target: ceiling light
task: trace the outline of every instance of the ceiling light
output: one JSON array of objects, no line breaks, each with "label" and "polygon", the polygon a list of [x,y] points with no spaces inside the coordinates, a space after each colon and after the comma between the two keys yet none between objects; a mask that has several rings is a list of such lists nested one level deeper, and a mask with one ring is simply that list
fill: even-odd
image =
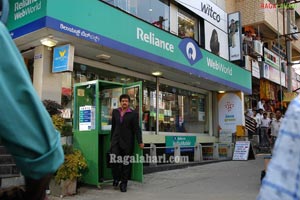
[{"label": "ceiling light", "polygon": [[100,54],[96,56],[98,58],[103,60],[107,60],[111,58],[111,56],[109,55],[104,54]]},{"label": "ceiling light", "polygon": [[50,47],[56,46],[56,45],[58,41],[55,40],[47,37],[48,38],[44,38],[40,40],[41,44],[45,46]]},{"label": "ceiling light", "polygon": [[157,76],[161,76],[162,74],[162,72],[158,71],[154,71],[156,72],[152,72],[152,75]]},{"label": "ceiling light", "polygon": [[225,93],[225,91],[218,91],[218,93]]}]

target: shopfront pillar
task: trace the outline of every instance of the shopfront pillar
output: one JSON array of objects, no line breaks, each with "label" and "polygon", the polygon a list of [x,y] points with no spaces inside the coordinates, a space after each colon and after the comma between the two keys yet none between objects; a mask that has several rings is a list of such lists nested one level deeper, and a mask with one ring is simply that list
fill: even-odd
[{"label": "shopfront pillar", "polygon": [[33,84],[38,94],[42,100],[46,99],[50,99],[55,101],[59,103],[60,105],[61,101],[62,79],[62,74],[60,73],[52,73],[52,60],[53,50],[45,46],[39,46],[34,49],[34,63],[33,80]]}]

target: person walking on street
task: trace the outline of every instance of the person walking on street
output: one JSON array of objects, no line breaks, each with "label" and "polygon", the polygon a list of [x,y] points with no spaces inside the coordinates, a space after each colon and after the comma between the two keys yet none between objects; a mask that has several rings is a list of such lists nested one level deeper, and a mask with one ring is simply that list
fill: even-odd
[{"label": "person walking on street", "polygon": [[267,112],[264,112],[263,114],[263,118],[261,120],[261,145],[265,147],[269,147],[269,137],[268,132],[270,124],[270,120],[271,121],[267,116]]},{"label": "person walking on street", "polygon": [[[122,94],[119,99],[121,107],[113,110],[112,115],[111,143],[111,154],[117,159],[112,162],[113,187],[118,187],[118,184],[121,192],[127,192],[127,183],[130,176],[131,166],[129,162],[134,150],[134,139],[136,138],[140,148],[145,148],[142,140],[141,130],[139,124],[139,118],[137,112],[129,108],[130,98],[128,94]],[[118,163],[121,159],[122,163]],[[119,184],[120,180],[121,181],[120,186]]]},{"label": "person walking on street", "polygon": [[[276,110],[276,119],[272,123],[276,121],[282,121],[280,127],[278,134],[275,136],[278,136],[274,148],[272,158],[268,166],[267,172],[265,177],[262,181],[262,185],[259,193],[256,200],[300,200],[300,191],[299,187],[300,177],[299,178],[300,170],[300,123],[299,125],[300,117],[300,96],[297,96],[290,104],[284,118],[282,119],[278,116],[282,115],[280,110]],[[272,132],[275,134],[277,132]]]},{"label": "person walking on street", "polygon": [[273,147],[278,136],[278,134],[282,120],[282,113],[280,109],[276,109],[275,114],[275,119],[273,119],[271,125],[270,124],[271,132],[271,141],[272,147]]}]

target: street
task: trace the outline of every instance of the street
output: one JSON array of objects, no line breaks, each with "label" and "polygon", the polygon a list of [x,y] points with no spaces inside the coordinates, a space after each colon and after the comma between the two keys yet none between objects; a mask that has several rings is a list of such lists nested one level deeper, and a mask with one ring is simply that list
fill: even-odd
[{"label": "street", "polygon": [[[158,172],[144,175],[144,183],[129,182],[127,193],[122,193],[118,190],[114,190],[111,185],[107,185],[100,189],[93,187],[81,187],[77,195],[73,196],[64,197],[64,199],[79,200],[105,200],[118,199],[129,200],[136,199],[151,200],[155,199],[170,200],[184,199],[187,200],[197,199],[204,200],[254,200],[259,191],[260,183],[260,175],[261,171],[264,167],[263,155],[258,155],[255,160],[241,161],[227,161],[208,164],[174,170]],[[57,200],[61,198],[49,196],[49,200]]]}]

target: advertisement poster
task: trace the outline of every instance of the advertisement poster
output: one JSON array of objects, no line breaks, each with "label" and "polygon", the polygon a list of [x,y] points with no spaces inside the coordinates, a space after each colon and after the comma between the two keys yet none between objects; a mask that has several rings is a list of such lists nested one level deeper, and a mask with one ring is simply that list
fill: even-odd
[{"label": "advertisement poster", "polygon": [[94,130],[95,128],[95,106],[83,106],[79,107],[79,130],[81,131],[85,131]]},{"label": "advertisement poster", "polygon": [[218,104],[219,116],[219,120],[220,138],[222,133],[226,132],[227,133],[235,133],[236,131],[236,126],[239,125],[243,125],[244,119],[243,98],[242,93],[238,92],[236,93],[230,93],[218,94]]},{"label": "advertisement poster", "polygon": [[228,40],[230,61],[241,60],[242,60],[242,51],[241,46],[242,48],[241,33],[242,29],[241,24],[240,12],[236,12],[228,15]]},{"label": "advertisement poster", "polygon": [[216,55],[217,55],[227,60],[228,60],[228,38],[227,33],[224,32],[218,28],[208,22],[205,21],[205,49]]}]

